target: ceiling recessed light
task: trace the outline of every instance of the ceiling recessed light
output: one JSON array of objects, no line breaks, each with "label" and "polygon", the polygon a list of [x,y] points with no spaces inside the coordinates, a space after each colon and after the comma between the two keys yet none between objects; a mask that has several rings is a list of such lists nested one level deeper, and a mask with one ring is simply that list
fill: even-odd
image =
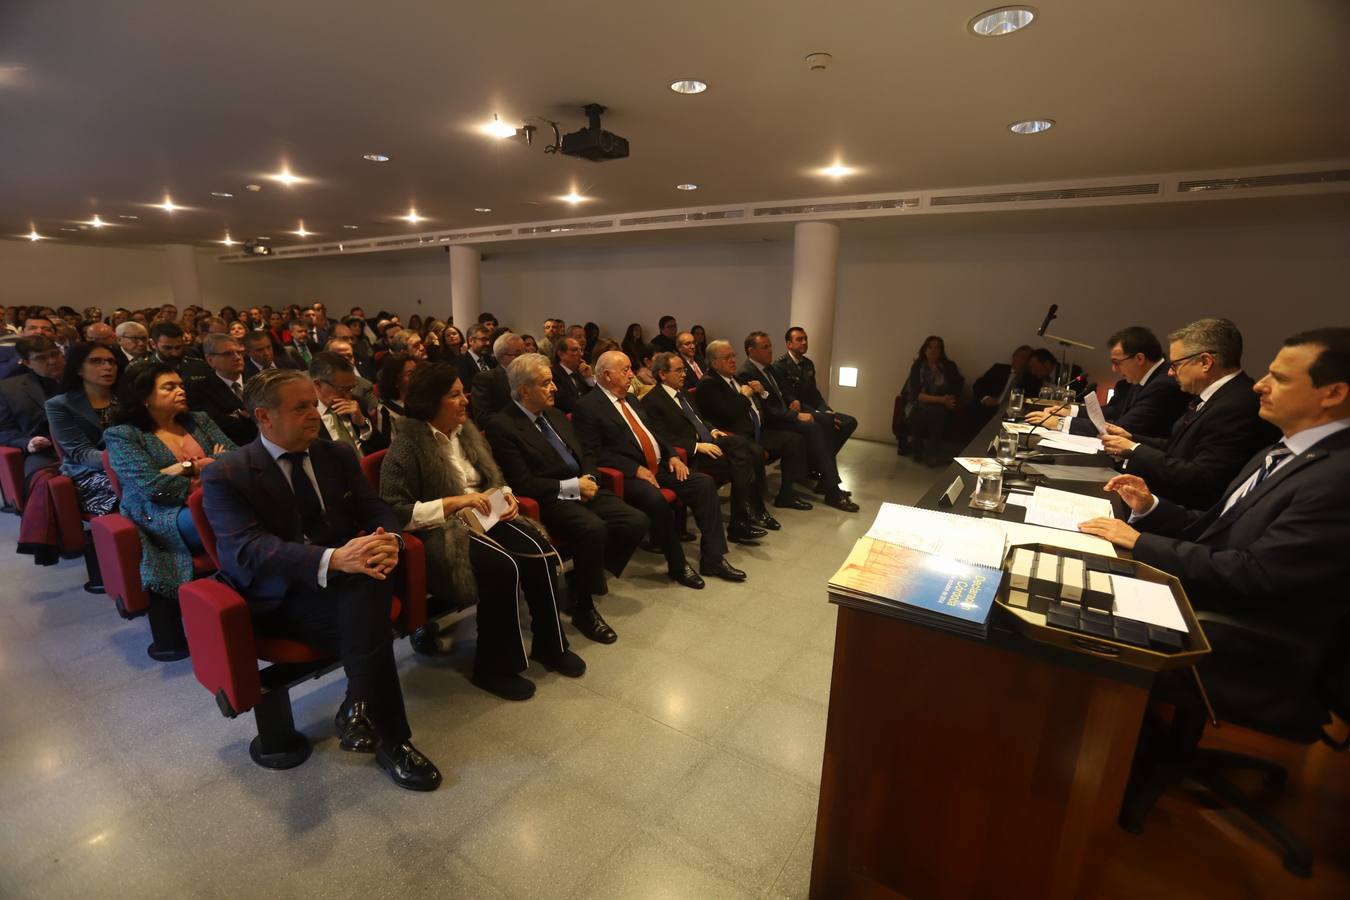
[{"label": "ceiling recessed light", "polygon": [[140,218],[135,215],[119,215],[118,218],[125,220],[137,220]]},{"label": "ceiling recessed light", "polygon": [[590,198],[580,195],[574,187],[567,195],[563,195],[559,199],[567,203],[574,205],[588,201]]},{"label": "ceiling recessed light", "polygon": [[262,241],[267,240],[271,240],[270,236],[259,236],[254,239],[257,240]]},{"label": "ceiling recessed light", "polygon": [[683,94],[696,94],[701,93],[707,90],[707,84],[701,81],[695,80],[678,80],[670,84],[670,89],[675,92]]},{"label": "ceiling recessed light", "polygon": [[418,214],[415,208],[411,208],[408,215],[399,217],[412,224],[415,224],[426,220],[426,217],[423,217]]},{"label": "ceiling recessed light", "polygon": [[245,185],[245,189],[252,192],[258,192],[262,190],[262,185],[250,183]]},{"label": "ceiling recessed light", "polygon": [[235,195],[229,192],[216,192],[211,192],[211,196],[219,198],[231,198]]},{"label": "ceiling recessed light", "polygon": [[30,232],[26,236],[28,240],[35,242],[42,239],[42,237],[36,230],[34,226],[30,226]]},{"label": "ceiling recessed light", "polygon": [[157,207],[167,212],[171,213],[184,208],[173,203],[170,197],[167,194],[162,204],[156,204]]},{"label": "ceiling recessed light", "polygon": [[377,153],[365,153],[362,158],[365,160],[375,162],[386,162],[391,159],[388,155]]},{"label": "ceiling recessed light", "polygon": [[1027,135],[1038,134],[1050,130],[1055,124],[1054,120],[1046,119],[1039,119],[1037,120],[1026,120],[1017,122],[1010,125],[1009,129],[1012,133],[1020,135]]},{"label": "ceiling recessed light", "polygon": [[224,239],[219,242],[226,246],[233,246],[240,242],[233,241],[228,231],[226,231]]},{"label": "ceiling recessed light", "polygon": [[86,224],[95,228],[101,228],[105,227],[107,223],[102,220],[99,215],[95,214],[90,221]]},{"label": "ceiling recessed light", "polygon": [[473,209],[477,213],[488,213],[492,212],[492,208],[484,207],[477,207]]},{"label": "ceiling recessed light", "polygon": [[821,168],[817,170],[818,174],[834,178],[840,178],[854,174],[859,170],[855,167],[848,166],[839,161],[837,161],[831,165]]},{"label": "ceiling recessed light", "polygon": [[487,135],[498,138],[504,138],[513,137],[516,133],[516,127],[507,123],[501,121],[498,116],[494,114],[492,121],[480,126],[480,130]]},{"label": "ceiling recessed light", "polygon": [[980,14],[970,21],[968,27],[976,36],[987,37],[1000,36],[1013,33],[1031,24],[1036,19],[1036,13],[1032,8],[1011,6],[990,10]]},{"label": "ceiling recessed light", "polygon": [[683,191],[690,191],[697,190],[699,186],[697,184],[689,183],[684,183],[676,185],[676,189]]},{"label": "ceiling recessed light", "polygon": [[343,225],[343,229],[355,230],[360,226],[350,224]]},{"label": "ceiling recessed light", "polygon": [[303,220],[300,220],[297,230],[291,233],[303,238],[313,234],[313,232],[307,231],[304,226]]},{"label": "ceiling recessed light", "polygon": [[79,229],[68,227],[61,227],[60,230],[64,232],[77,232]]},{"label": "ceiling recessed light", "polygon": [[281,171],[275,174],[267,176],[270,179],[283,184],[289,187],[306,180],[295,175],[290,171],[288,167],[283,167]]}]

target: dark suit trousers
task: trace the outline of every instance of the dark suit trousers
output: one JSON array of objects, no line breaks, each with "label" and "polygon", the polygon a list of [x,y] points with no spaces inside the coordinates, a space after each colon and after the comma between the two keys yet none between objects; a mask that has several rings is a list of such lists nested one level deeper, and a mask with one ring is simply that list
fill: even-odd
[{"label": "dark suit trousers", "polygon": [[[814,417],[817,424],[831,440],[834,446],[835,456],[857,428],[858,423],[856,418],[846,414],[840,413],[813,412]],[[836,418],[839,423],[839,428],[834,427]]]},{"label": "dark suit trousers", "polygon": [[500,547],[470,533],[470,559],[479,591],[477,619],[478,640],[474,665],[475,675],[486,676],[520,673],[528,664],[521,635],[518,596],[522,592],[530,610],[534,651],[546,657],[557,656],[568,646],[560,624],[554,584],[555,557],[533,558],[552,549],[547,542],[535,537],[528,526],[518,526],[512,522],[499,522],[487,533]]},{"label": "dark suit trousers", "polygon": [[[715,563],[725,556],[727,547],[716,483],[710,476],[693,472],[682,483],[666,468],[655,475],[661,488],[670,489],[693,512],[701,534],[701,561]],[[636,477],[624,479],[624,500],[639,509],[650,519],[652,541],[662,548],[669,567],[674,571],[681,571],[686,563],[681,537],[683,513],[667,502],[659,489]]]},{"label": "dark suit trousers", "polygon": [[749,514],[764,512],[765,482],[763,455],[759,447],[741,436],[731,435],[716,440],[717,445],[724,453],[718,460],[701,454],[694,456],[693,468],[717,479],[723,479],[731,482],[731,525],[747,522]]},{"label": "dark suit trousers", "polygon": [[835,457],[837,450],[834,442],[832,426],[823,425],[817,420],[806,422],[795,420],[774,428],[798,434],[802,439],[811,468],[821,473],[823,485],[832,490],[837,490],[840,483]]},{"label": "dark suit trousers", "polygon": [[289,592],[278,609],[259,615],[257,623],[260,632],[288,636],[340,656],[348,680],[347,699],[368,702],[373,721],[386,746],[395,746],[411,737],[392,646],[390,613],[396,578],[391,577],[381,581],[357,574],[343,573],[330,569],[327,588],[300,589]]},{"label": "dark suit trousers", "polygon": [[806,447],[801,435],[786,430],[770,429],[762,429],[758,445],[768,452],[772,459],[781,459],[781,480],[777,499],[782,500],[795,498],[794,483],[807,478],[807,466]]},{"label": "dark suit trousers", "polygon": [[545,527],[566,541],[573,560],[573,578],[572,585],[577,612],[593,608],[593,597],[607,593],[604,569],[619,577],[649,528],[649,521],[644,515],[608,490],[601,489],[589,503],[563,500],[541,505],[541,518]]}]

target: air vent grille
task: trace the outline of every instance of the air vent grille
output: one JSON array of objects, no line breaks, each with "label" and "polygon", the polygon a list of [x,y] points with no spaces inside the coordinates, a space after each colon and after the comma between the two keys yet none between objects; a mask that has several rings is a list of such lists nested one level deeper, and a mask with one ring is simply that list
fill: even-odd
[{"label": "air vent grille", "polygon": [[916,208],[921,204],[918,198],[896,198],[883,200],[765,207],[758,207],[753,210],[754,217],[788,215],[797,215]]},{"label": "air vent grille", "polygon": [[1350,169],[1326,171],[1215,179],[1180,181],[1177,186],[1178,193],[1186,193],[1221,190],[1234,190],[1343,182],[1350,181]]},{"label": "air vent grille", "polygon": [[1158,194],[1161,186],[1157,183],[1142,184],[1004,192],[997,193],[933,196],[930,201],[930,206],[935,207],[980,204],[1030,202],[1066,200],[1094,199]]},{"label": "air vent grille", "polygon": [[614,224],[613,220],[599,220],[588,222],[568,223],[556,225],[546,225],[517,228],[516,233],[520,235],[556,234],[585,230],[611,228]]},{"label": "air vent grille", "polygon": [[739,219],[744,217],[745,213],[743,209],[726,210],[706,212],[680,213],[619,219],[620,226],[634,226],[664,224],[676,224],[684,222],[694,222]]}]

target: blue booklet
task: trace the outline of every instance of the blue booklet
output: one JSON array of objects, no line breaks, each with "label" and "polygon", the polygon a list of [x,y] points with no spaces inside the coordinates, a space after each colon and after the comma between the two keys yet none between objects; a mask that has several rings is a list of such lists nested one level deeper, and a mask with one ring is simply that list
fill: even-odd
[{"label": "blue booklet", "polygon": [[890,607],[897,616],[928,625],[969,634],[986,636],[988,618],[1003,575],[1000,569],[961,562],[950,557],[936,555],[871,538],[864,537],[857,542],[845,562],[830,581],[830,589],[837,594],[866,602]]}]

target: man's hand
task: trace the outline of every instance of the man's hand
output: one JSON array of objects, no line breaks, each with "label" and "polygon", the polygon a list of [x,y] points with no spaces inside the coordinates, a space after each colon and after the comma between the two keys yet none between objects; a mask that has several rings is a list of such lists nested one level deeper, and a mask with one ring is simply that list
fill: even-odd
[{"label": "man's hand", "polygon": [[797,413],[796,417],[799,422],[808,423],[815,421],[813,415],[809,413]]},{"label": "man's hand", "polygon": [[752,379],[748,384],[752,391],[757,394],[765,393],[765,389],[760,381],[756,379]]},{"label": "man's hand", "polygon": [[[1120,458],[1128,458],[1138,445],[1127,437],[1117,435],[1107,434],[1101,438],[1105,452],[1113,457]],[[1108,429],[1115,426],[1108,425]]]},{"label": "man's hand", "polygon": [[579,365],[577,372],[585,379],[589,379],[593,376],[592,367],[583,360]]},{"label": "man's hand", "polygon": [[723,453],[722,449],[717,444],[699,442],[695,444],[695,454],[702,454],[713,459],[718,459],[722,457]]},{"label": "man's hand", "polygon": [[1117,425],[1109,422],[1106,427],[1106,434],[1122,437],[1126,439],[1132,439],[1132,434],[1126,430]]},{"label": "man's hand", "polygon": [[672,456],[668,462],[669,471],[675,475],[677,481],[683,482],[688,478],[689,470],[686,464],[677,456]]},{"label": "man's hand", "polygon": [[34,437],[28,442],[27,449],[28,453],[34,453],[51,447],[52,443],[50,439],[44,436],[39,435]]},{"label": "man's hand", "polygon": [[1045,410],[1035,410],[1027,413],[1024,418],[1027,423],[1033,425],[1041,425],[1048,429],[1054,429],[1058,427],[1059,417],[1051,414]]},{"label": "man's hand", "polygon": [[749,385],[742,384],[739,388],[740,393],[744,396],[751,397],[757,392]]},{"label": "man's hand", "polygon": [[334,414],[348,416],[358,428],[363,428],[365,424],[365,417],[360,406],[354,399],[348,398],[335,399],[330,409]]},{"label": "man's hand", "polygon": [[504,494],[507,504],[507,510],[500,516],[500,521],[511,521],[517,517],[519,509],[519,504],[513,493]]},{"label": "man's hand", "polygon": [[713,427],[710,432],[714,439],[720,439],[724,437],[729,437],[730,433],[721,430]]},{"label": "man's hand", "polygon": [[1143,479],[1138,476],[1125,474],[1113,477],[1104,486],[1104,491],[1117,493],[1135,515],[1140,515],[1148,512],[1154,507],[1154,496]]},{"label": "man's hand", "polygon": [[659,484],[651,471],[644,466],[639,466],[636,471],[636,477],[659,489]]},{"label": "man's hand", "polygon": [[335,550],[329,561],[330,568],[341,572],[366,575],[377,580],[384,580],[397,563],[399,549],[397,538],[380,528],[375,533],[354,538]]},{"label": "man's hand", "polygon": [[1123,549],[1133,549],[1141,533],[1124,522],[1114,518],[1100,517],[1081,522],[1078,527],[1081,532],[1098,536]]},{"label": "man's hand", "polygon": [[800,412],[800,401],[794,400],[788,405],[788,409],[794,412]]},{"label": "man's hand", "polygon": [[594,498],[598,491],[598,483],[588,476],[584,476],[579,479],[579,489],[582,502],[588,502]]}]

